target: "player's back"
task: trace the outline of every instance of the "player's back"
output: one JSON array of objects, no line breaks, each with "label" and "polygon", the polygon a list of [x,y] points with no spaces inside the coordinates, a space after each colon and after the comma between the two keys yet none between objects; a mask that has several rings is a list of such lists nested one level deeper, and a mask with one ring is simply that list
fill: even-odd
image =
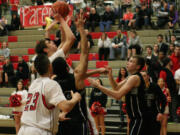
[{"label": "player's back", "polygon": [[21,120],[22,125],[25,125],[39,128],[52,132],[56,132],[57,130],[58,116],[59,112],[58,108],[49,103],[50,99],[49,98],[52,91],[50,90],[57,88],[55,87],[60,87],[55,81],[51,80],[47,77],[41,77],[35,80],[34,80],[29,89],[28,94],[27,101]]}]

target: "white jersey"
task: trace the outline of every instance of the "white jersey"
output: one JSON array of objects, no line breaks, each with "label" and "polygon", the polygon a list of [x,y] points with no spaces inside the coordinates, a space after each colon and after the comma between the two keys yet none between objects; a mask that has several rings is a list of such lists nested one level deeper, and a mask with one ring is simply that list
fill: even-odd
[{"label": "white jersey", "polygon": [[35,80],[34,80],[29,89],[28,93],[27,102],[22,115],[21,121],[22,125],[33,127],[36,127],[52,133],[53,135],[56,131],[57,133],[58,125],[58,120],[59,110],[57,106],[60,102],[66,100],[66,99],[59,84],[55,81],[47,77],[41,77]]},{"label": "white jersey", "polygon": [[49,57],[49,59],[51,63],[58,57],[66,58],[65,57],[65,55],[62,49],[58,49],[54,54]]},{"label": "white jersey", "polygon": [[21,106],[15,107],[13,109],[14,114],[16,112],[23,112],[24,108],[24,107],[26,104],[27,98],[27,94],[28,94],[27,90],[23,90],[21,91],[16,91],[18,92],[14,91],[11,95],[15,95],[16,94],[21,95],[22,100],[21,101]]}]

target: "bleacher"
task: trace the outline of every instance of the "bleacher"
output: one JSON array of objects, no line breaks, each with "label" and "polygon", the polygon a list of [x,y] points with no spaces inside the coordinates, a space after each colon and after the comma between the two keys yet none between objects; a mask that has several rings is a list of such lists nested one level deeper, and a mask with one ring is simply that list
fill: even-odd
[{"label": "bleacher", "polygon": [[[23,55],[24,60],[28,63],[35,53],[34,48],[38,40],[43,39],[45,31],[44,30],[32,29],[26,29],[24,30],[20,30],[14,31],[9,33],[9,36],[0,37],[0,42],[4,41],[8,41],[8,47],[11,51],[11,55],[10,59],[13,63],[15,70],[17,67],[18,57]],[[118,74],[119,70],[120,67],[125,66],[126,66],[126,61],[117,60],[113,61],[99,61],[98,58],[98,52],[97,41],[101,34],[99,31],[99,27],[98,29],[97,27],[96,32],[92,33],[91,34],[93,38],[95,45],[90,49],[88,69],[91,70],[107,65],[113,68],[113,74],[114,78],[116,78]],[[112,98],[108,97],[107,110],[107,114],[105,119],[106,127],[106,135],[125,135],[126,133],[126,127],[125,127],[121,130],[119,130],[119,126],[121,122],[119,115],[119,104],[115,103]],[[157,35],[160,34],[165,35],[168,33],[168,29],[152,30],[148,29],[148,30],[143,29],[143,30],[136,31],[140,37],[141,42],[144,50],[147,45],[152,45],[156,43]],[[8,106],[9,102],[9,97],[11,93],[16,89],[14,88],[0,88],[0,115],[8,115],[12,116],[12,110],[13,109]],[[0,117],[0,135],[15,135],[14,122],[14,121],[11,116],[11,118],[7,119],[1,119]],[[174,123],[170,123],[172,124],[168,124],[168,135],[176,135],[180,134],[180,124]],[[106,87],[110,87],[110,85],[108,79],[106,75],[101,75],[98,74],[91,77],[101,77],[103,83]],[[79,54],[72,54],[71,52],[70,57],[73,61],[73,67],[76,67],[79,62]],[[118,27],[117,22],[116,25],[113,25],[110,32],[108,34],[109,37],[112,38],[116,35],[116,31]],[[88,82],[85,83],[87,84],[86,95],[87,102],[88,104],[90,94],[91,92],[91,88],[89,86]],[[54,33],[51,34],[51,39],[54,39]],[[129,35],[129,32],[126,32],[127,36]],[[177,35],[180,36],[180,33],[179,35],[177,31]],[[157,19],[153,18],[153,21]]]}]

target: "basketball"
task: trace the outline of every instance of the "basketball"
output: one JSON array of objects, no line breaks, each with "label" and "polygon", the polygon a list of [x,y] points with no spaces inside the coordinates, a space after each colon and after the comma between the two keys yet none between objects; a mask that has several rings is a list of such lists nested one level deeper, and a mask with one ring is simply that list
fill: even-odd
[{"label": "basketball", "polygon": [[67,3],[63,1],[58,1],[56,2],[52,5],[53,14],[54,13],[58,13],[59,14],[64,18],[68,15],[70,10],[69,11],[69,7]]}]

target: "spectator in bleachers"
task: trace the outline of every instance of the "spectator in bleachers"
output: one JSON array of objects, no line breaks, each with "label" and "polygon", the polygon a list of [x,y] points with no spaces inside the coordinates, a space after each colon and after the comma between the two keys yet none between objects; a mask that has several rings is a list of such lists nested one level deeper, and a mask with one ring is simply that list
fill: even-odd
[{"label": "spectator in bleachers", "polygon": [[163,36],[164,35],[160,34],[157,36],[157,40],[158,44],[157,42],[159,49],[159,51],[163,51],[165,55],[167,54],[168,50],[168,45],[167,44],[163,42]]},{"label": "spectator in bleachers", "polygon": [[147,47],[146,45],[146,52],[147,56],[146,54],[146,59],[148,59],[152,62],[157,61],[157,57],[153,54],[153,50],[152,46],[148,45]]},{"label": "spectator in bleachers", "polygon": [[18,10],[19,0],[10,0],[11,9],[11,13],[12,17],[14,14],[18,15]]},{"label": "spectator in bleachers", "polygon": [[130,26],[131,27],[133,24],[132,22],[134,14],[131,12],[130,8],[127,8],[126,10],[126,14],[125,12],[122,19],[120,19],[120,22],[119,27],[124,30],[128,30]]},{"label": "spectator in bleachers", "polygon": [[159,48],[158,44],[154,44],[153,49],[153,55],[157,57],[158,57],[159,49]]},{"label": "spectator in bleachers", "polygon": [[11,23],[11,29],[9,30],[19,30],[20,26],[21,26],[20,19],[17,14],[13,14],[12,16]]},{"label": "spectator in bleachers", "polygon": [[163,61],[166,57],[165,53],[163,52],[165,51],[159,51],[158,53],[158,57],[159,67],[162,68],[163,66]]},{"label": "spectator in bleachers", "polygon": [[121,6],[123,14],[125,13],[127,8],[130,8],[132,4],[132,0],[122,0],[122,6]]},{"label": "spectator in bleachers", "polygon": [[168,52],[168,56],[170,56],[174,53],[175,45],[172,43],[170,43]]},{"label": "spectator in bleachers", "polygon": [[5,16],[2,16],[1,20],[0,21],[0,36],[3,36],[8,34],[8,31],[6,25],[7,27],[7,18],[6,20]]},{"label": "spectator in bleachers", "polygon": [[110,30],[112,22],[113,24],[114,18],[114,13],[109,5],[105,7],[107,8],[106,9],[102,17],[101,16],[100,27],[100,31],[102,32],[106,32],[104,31],[109,32]]},{"label": "spectator in bleachers", "polygon": [[148,6],[145,4],[141,6],[142,13],[143,17],[143,24],[144,24],[146,28],[151,24],[151,20],[152,10],[149,6],[149,9]]},{"label": "spectator in bleachers", "polygon": [[133,56],[137,54],[138,56],[141,52],[141,46],[140,39],[136,31],[134,30],[133,29],[130,33],[129,44],[128,53],[128,57],[129,59],[132,55]]},{"label": "spectator in bleachers", "polygon": [[2,44],[0,51],[0,61],[2,61],[2,62],[6,59],[4,58],[8,58],[10,55],[10,50],[7,46],[7,42],[4,41]]},{"label": "spectator in bleachers", "polygon": [[180,46],[175,46],[174,50],[174,54],[173,52],[171,56],[170,57],[170,58],[172,62],[172,71],[174,74],[176,70],[180,68]]},{"label": "spectator in bleachers", "polygon": [[[90,48],[95,45],[94,44],[92,37],[89,33],[88,29],[85,29],[85,33],[87,36],[88,44],[88,48]],[[79,49],[80,51],[81,45],[79,41],[77,48],[79,52]],[[80,39],[78,40],[80,41]],[[79,38],[80,38],[80,37],[79,36]]]},{"label": "spectator in bleachers", "polygon": [[127,49],[127,37],[123,34],[122,34],[121,30],[118,29],[117,32],[117,36],[114,37],[112,41],[112,43],[110,49],[110,53],[109,58],[110,60],[114,60],[115,59],[115,55],[117,55],[121,54],[120,58],[121,60],[125,60],[126,59]]},{"label": "spectator in bleachers", "polygon": [[178,41],[176,39],[176,35],[171,35],[170,43],[174,44],[175,46],[179,45]]},{"label": "spectator in bleachers", "polygon": [[32,63],[31,67],[30,65],[29,77],[30,81],[28,82],[33,82],[38,76],[36,69],[35,71],[34,63]]},{"label": "spectator in bleachers", "polygon": [[169,10],[169,23],[168,21],[169,28],[174,28],[175,24],[177,23],[179,18],[178,13],[178,11],[176,10],[174,5],[170,5]]},{"label": "spectator in bleachers", "polygon": [[152,4],[153,8],[154,14],[157,14],[158,12],[159,7],[160,9],[161,4],[159,0],[153,0],[153,6]]},{"label": "spectator in bleachers", "polygon": [[94,32],[96,27],[99,26],[100,18],[99,14],[97,13],[95,8],[91,8],[90,16],[89,17],[89,21],[87,22],[87,26],[89,30],[91,27],[91,31]]},{"label": "spectator in bleachers", "polygon": [[[94,118],[95,124],[96,122],[96,127],[99,133],[101,130],[101,135],[105,135],[105,127],[104,116],[106,113],[105,109],[106,107],[107,99],[107,95],[106,95],[98,89],[97,88],[93,88],[93,89],[90,96],[89,106],[91,111],[91,113]],[[100,79],[95,80],[102,85],[103,85],[102,80]]]},{"label": "spectator in bleachers", "polygon": [[106,33],[104,33],[106,32],[102,33],[101,37],[98,41],[98,45],[99,51],[98,49],[99,56],[99,60],[108,60],[109,52],[109,48],[111,45],[111,41],[108,37]]},{"label": "spectator in bleachers", "polygon": [[166,57],[163,61],[163,67],[159,74],[159,78],[161,78],[165,81],[165,85],[167,89],[168,88],[170,92],[170,94],[172,98],[172,102],[170,104],[170,116],[173,122],[178,122],[177,113],[176,115],[177,103],[177,95],[176,84],[172,71],[171,73],[172,68],[171,70],[172,63],[171,59],[167,57],[167,59]]},{"label": "spectator in bleachers", "polygon": [[3,73],[2,78],[3,82],[2,82],[5,87],[8,87],[10,82],[11,83],[12,83],[14,78],[14,69],[13,65],[10,61],[9,58],[6,58],[5,60],[5,64],[3,66]]},{"label": "spectator in bleachers", "polygon": [[135,12],[133,19],[135,20],[135,25],[136,29],[141,29],[142,26],[144,21],[143,13],[140,6],[136,6],[135,10],[136,14]]},{"label": "spectator in bleachers", "polygon": [[22,79],[23,81],[23,85],[26,86],[29,80],[28,81],[29,75],[29,69],[28,64],[24,61],[22,57],[19,57],[18,59],[18,63],[16,75],[16,79],[18,80]]},{"label": "spectator in bleachers", "polygon": [[[128,77],[128,73],[126,68],[125,67],[121,67],[119,71],[118,77],[116,78],[116,82],[119,83],[126,79]],[[120,107],[120,118],[122,123],[120,124],[120,128],[121,130],[124,125],[125,127],[124,114],[124,113],[122,109],[123,105],[125,102],[125,98],[123,98],[119,101]]]},{"label": "spectator in bleachers", "polygon": [[44,0],[36,0],[37,5],[44,5]]},{"label": "spectator in bleachers", "polygon": [[162,6],[158,12],[158,16],[157,27],[160,28],[161,28],[167,24],[169,20],[169,12],[168,5],[165,1],[163,4],[163,8]]}]

